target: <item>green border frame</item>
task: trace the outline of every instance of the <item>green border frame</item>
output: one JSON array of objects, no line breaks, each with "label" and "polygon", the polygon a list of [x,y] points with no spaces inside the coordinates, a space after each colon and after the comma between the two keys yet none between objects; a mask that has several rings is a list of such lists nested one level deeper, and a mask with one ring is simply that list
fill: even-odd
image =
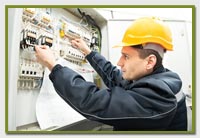
[{"label": "green border frame", "polygon": [[[5,5],[5,57],[5,133],[10,134],[195,134],[196,132],[196,121],[195,123],[196,117],[196,75],[195,77],[196,71],[196,58],[195,60],[196,55],[195,50],[196,52],[196,20],[195,5]],[[9,131],[8,128],[8,76],[8,9],[11,8],[28,8],[26,7],[31,8],[192,8],[192,98],[193,96],[192,103],[192,130],[190,131]]]}]

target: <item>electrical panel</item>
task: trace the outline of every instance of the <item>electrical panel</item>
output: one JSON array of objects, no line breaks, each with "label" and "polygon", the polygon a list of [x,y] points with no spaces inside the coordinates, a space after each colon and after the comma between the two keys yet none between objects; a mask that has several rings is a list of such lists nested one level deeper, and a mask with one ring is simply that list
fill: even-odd
[{"label": "electrical panel", "polygon": [[[93,82],[100,88],[100,79],[94,70],[90,65],[85,58],[84,54],[80,50],[76,48],[71,45],[71,40],[76,38],[80,38],[84,40],[90,49],[94,51],[100,52],[101,48],[101,30],[97,28],[96,24],[91,23],[85,18],[81,16],[77,16],[78,11],[75,16],[72,12],[78,9],[48,8],[19,8],[17,9],[12,9],[15,15],[15,16],[8,18],[14,23],[10,26],[15,26],[11,33],[10,31],[11,36],[18,39],[12,39],[13,43],[9,45],[15,56],[10,57],[10,66],[16,68],[16,70],[11,69],[9,73],[11,76],[9,81],[10,85],[9,88],[11,97],[14,97],[14,99],[9,101],[10,102],[9,106],[10,114],[9,120],[12,120],[11,123],[14,127],[11,129],[21,130],[29,128],[35,130],[35,128],[40,129],[37,125],[39,123],[36,116],[36,106],[37,98],[39,97],[41,88],[44,83],[45,71],[47,69],[37,62],[35,55],[35,45],[46,45],[52,50],[54,55],[57,60],[61,58],[69,63],[68,67],[74,70],[80,74],[85,78],[93,79]],[[92,10],[91,8],[86,10]],[[12,50],[17,49],[18,51]]]}]

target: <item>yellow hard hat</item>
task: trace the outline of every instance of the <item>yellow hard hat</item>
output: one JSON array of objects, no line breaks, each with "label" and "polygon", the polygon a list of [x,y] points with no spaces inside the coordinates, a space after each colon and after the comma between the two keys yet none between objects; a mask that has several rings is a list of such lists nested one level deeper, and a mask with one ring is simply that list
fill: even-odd
[{"label": "yellow hard hat", "polygon": [[170,30],[168,26],[162,21],[158,18],[154,17],[145,17],[137,19],[127,28],[121,43],[113,47],[115,47],[132,46],[140,44],[151,43],[156,43],[161,45],[164,49],[169,50],[173,50],[172,39],[172,35]]}]

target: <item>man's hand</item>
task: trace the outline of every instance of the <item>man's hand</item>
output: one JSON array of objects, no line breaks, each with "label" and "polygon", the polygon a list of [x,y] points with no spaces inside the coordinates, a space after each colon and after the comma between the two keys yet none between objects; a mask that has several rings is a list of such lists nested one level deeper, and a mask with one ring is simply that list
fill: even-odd
[{"label": "man's hand", "polygon": [[90,49],[85,42],[81,39],[73,39],[71,42],[72,46],[76,47],[77,48],[82,51],[85,56],[89,54],[91,51]]},{"label": "man's hand", "polygon": [[49,67],[47,68],[51,71],[56,64],[55,58],[52,51],[50,50],[48,46],[35,46],[35,55],[37,59],[38,62],[44,66]]}]

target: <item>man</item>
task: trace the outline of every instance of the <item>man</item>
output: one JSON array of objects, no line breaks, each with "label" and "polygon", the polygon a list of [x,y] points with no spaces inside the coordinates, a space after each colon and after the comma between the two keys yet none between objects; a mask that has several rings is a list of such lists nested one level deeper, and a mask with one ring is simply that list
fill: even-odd
[{"label": "man", "polygon": [[86,58],[92,66],[98,73],[101,77],[106,85],[108,89],[100,89],[91,82],[86,82],[83,77],[67,67],[64,67],[56,63],[52,53],[46,46],[36,47],[36,56],[39,62],[45,66],[48,67],[51,72],[49,76],[54,86],[57,93],[73,108],[88,119],[97,121],[114,126],[114,130],[165,130],[187,130],[187,116],[185,100],[185,96],[181,91],[182,82],[177,74],[163,67],[162,63],[162,59],[165,51],[173,49],[170,29],[160,20],[156,18],[147,18],[136,19],[131,26],[127,28],[122,41],[123,42],[115,47],[122,47],[121,51],[122,55],[118,63],[122,70],[119,70],[98,53],[91,51],[82,39],[78,39],[72,40],[72,45],[78,48],[85,54]]}]

